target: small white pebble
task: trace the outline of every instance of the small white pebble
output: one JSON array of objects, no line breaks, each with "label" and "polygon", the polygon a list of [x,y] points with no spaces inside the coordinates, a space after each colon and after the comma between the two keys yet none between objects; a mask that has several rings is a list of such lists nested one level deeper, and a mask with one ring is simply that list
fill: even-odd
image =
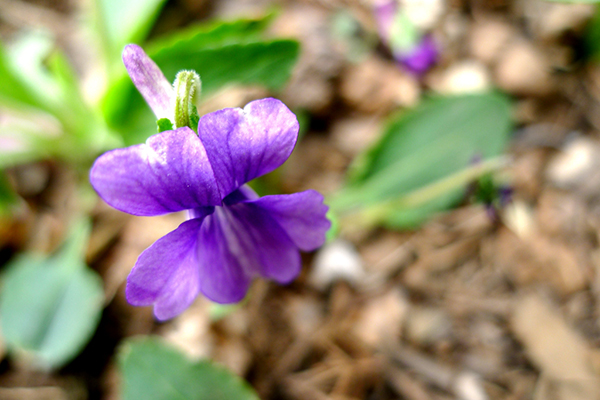
[{"label": "small white pebble", "polygon": [[312,285],[320,290],[326,290],[329,285],[340,280],[344,280],[353,285],[364,278],[365,273],[362,259],[352,244],[342,239],[337,239],[327,244],[317,253],[309,280]]},{"label": "small white pebble", "polygon": [[488,397],[483,387],[480,376],[472,372],[462,372],[457,377],[454,384],[454,390],[458,399],[463,400],[488,400]]}]

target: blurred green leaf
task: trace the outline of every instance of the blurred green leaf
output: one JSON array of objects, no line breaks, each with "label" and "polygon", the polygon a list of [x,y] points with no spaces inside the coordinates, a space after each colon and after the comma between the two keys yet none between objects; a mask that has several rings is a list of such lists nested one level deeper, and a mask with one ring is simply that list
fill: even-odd
[{"label": "blurred green leaf", "polygon": [[[0,104],[5,106],[1,110],[5,117],[0,138],[0,168],[47,157],[55,157],[71,163],[88,164],[90,158],[99,152],[120,143],[119,139],[114,137],[106,125],[98,110],[94,110],[83,98],[77,74],[64,54],[55,45],[53,37],[43,31],[29,31],[18,34],[4,54],[0,54],[0,73],[2,73],[2,62],[4,59],[12,91],[22,85],[21,90],[28,96],[20,101],[3,101],[0,94]],[[5,81],[0,78],[0,90]]]},{"label": "blurred green leaf", "polygon": [[149,53],[154,53],[162,49],[177,48],[187,48],[194,46],[200,49],[215,48],[230,44],[246,43],[260,41],[263,33],[275,17],[275,13],[270,12],[260,18],[246,18],[230,21],[213,21],[208,23],[195,25],[175,32],[167,36],[152,41],[148,48]]},{"label": "blurred green leaf", "polygon": [[[273,16],[269,15],[261,19],[214,23],[195,27],[159,40],[148,46],[148,55],[159,65],[168,80],[173,81],[178,71],[185,69],[192,69],[199,73],[202,80],[202,96],[209,94],[229,84],[263,85],[270,89],[278,89],[287,81],[299,54],[299,44],[291,40],[281,40],[261,41],[260,34]],[[155,131],[155,119],[150,110],[134,87],[122,67],[123,77],[113,84],[103,102],[103,111],[111,127],[122,132],[126,144],[133,144],[142,142]]]},{"label": "blurred green leaf", "polygon": [[91,337],[98,323],[103,303],[103,289],[102,282],[98,275],[83,263],[83,254],[87,243],[89,226],[80,222],[75,226],[63,248],[55,255],[49,258],[27,254],[23,255],[10,264],[4,276],[2,292],[0,294],[0,321],[3,335],[9,348],[14,354],[31,360],[37,367],[45,369],[60,367],[77,355]]},{"label": "blurred green leaf", "polygon": [[14,107],[27,106],[31,106],[39,108],[44,108],[43,104],[33,92],[26,82],[16,73],[14,68],[11,64],[8,53],[0,41],[0,103]]},{"label": "blurred green leaf", "polygon": [[[484,160],[501,154],[506,147],[511,130],[510,103],[505,96],[498,94],[483,94],[433,98],[426,100],[416,108],[392,119],[389,123],[380,141],[356,161],[351,172],[348,186],[330,203],[336,212],[351,211],[394,199],[401,199],[438,182],[469,167],[476,155]],[[454,204],[462,197],[463,188],[445,184],[440,186],[440,194],[432,197],[428,190],[421,203],[413,197],[402,207],[391,210],[384,220],[385,225],[398,228],[415,227],[434,213],[446,209]]]},{"label": "blurred green leaf", "polygon": [[121,144],[119,139],[110,131],[98,110],[91,107],[86,101],[81,91],[80,84],[76,73],[63,53],[57,50],[52,53],[48,60],[48,68],[59,88],[63,99],[59,114],[64,129],[68,136],[62,138],[54,144],[53,153],[62,159],[74,162],[80,161],[87,162],[90,157],[115,145]]},{"label": "blurred green leaf", "polygon": [[18,202],[18,196],[14,191],[5,173],[0,170],[0,216],[4,214],[8,213],[11,207]]},{"label": "blurred green leaf", "polygon": [[13,71],[27,87],[30,92],[41,102],[50,106],[48,109],[52,107],[62,100],[61,93],[57,84],[45,66],[45,61],[55,45],[54,37],[48,32],[40,30],[20,32],[7,49],[7,55]]},{"label": "blurred green leaf", "polygon": [[594,58],[599,61],[600,57],[600,7],[598,7],[595,14],[588,24],[585,35],[585,51],[587,55]]},{"label": "blurred green leaf", "polygon": [[96,10],[101,21],[98,21],[100,33],[104,37],[102,38],[108,48],[108,56],[114,55],[118,56],[126,44],[130,43],[143,41],[150,30],[166,0],[96,0]]},{"label": "blurred green leaf", "polygon": [[330,22],[331,30],[334,38],[342,44],[342,48],[348,60],[354,63],[361,61],[370,55],[379,40],[377,36],[374,32],[367,32],[353,14],[349,10],[341,9],[333,15]]},{"label": "blurred green leaf", "polygon": [[123,400],[232,400],[259,400],[257,396],[247,383],[223,368],[208,361],[191,362],[182,354],[155,338],[140,338],[126,341],[122,347],[119,359],[119,364],[123,379]]}]

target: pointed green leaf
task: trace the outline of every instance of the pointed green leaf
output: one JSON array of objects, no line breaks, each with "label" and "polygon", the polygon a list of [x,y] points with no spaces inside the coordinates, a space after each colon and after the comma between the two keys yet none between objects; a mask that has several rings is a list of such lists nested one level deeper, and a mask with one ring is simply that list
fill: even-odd
[{"label": "pointed green leaf", "polygon": [[[349,185],[330,203],[334,210],[341,212],[362,208],[407,196],[434,184],[469,167],[476,156],[485,160],[502,154],[506,146],[511,132],[510,103],[505,96],[498,94],[481,94],[433,98],[426,100],[416,108],[392,119],[389,123],[380,141],[357,160],[351,173]],[[433,213],[446,209],[456,203],[461,197],[464,189],[463,185],[440,192],[438,198],[432,198],[429,192],[422,202],[409,201],[402,207],[389,213],[385,222],[388,226],[401,228],[417,226]]]}]

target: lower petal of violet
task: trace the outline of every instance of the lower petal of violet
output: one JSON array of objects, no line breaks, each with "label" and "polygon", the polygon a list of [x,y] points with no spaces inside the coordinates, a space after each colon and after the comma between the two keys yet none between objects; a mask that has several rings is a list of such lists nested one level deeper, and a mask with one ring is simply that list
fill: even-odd
[{"label": "lower petal of violet", "polygon": [[280,283],[288,283],[299,274],[301,266],[299,250],[279,224],[264,209],[242,202],[233,205],[216,208],[214,213],[206,218],[200,231],[199,248],[201,292],[208,298],[219,303],[231,303],[239,301],[245,296],[252,277],[259,276],[272,279]]},{"label": "lower petal of violet", "polygon": [[160,239],[141,254],[129,277],[126,292],[128,301],[134,305],[154,305],[154,312],[157,318],[163,320],[176,316],[188,307],[200,292],[213,301],[220,303],[236,303],[244,298],[254,277],[261,276],[285,284],[294,279],[300,273],[301,263],[299,249],[311,250],[323,244],[330,224],[325,215],[328,209],[319,193],[311,190],[289,195],[276,195],[259,198],[248,186],[243,186],[227,198],[223,206],[211,207],[200,207],[189,211],[189,220],[183,223],[174,231]]},{"label": "lower petal of violet", "polygon": [[193,301],[200,292],[199,268],[197,239],[202,224],[203,218],[196,218],[183,223],[175,230],[158,240],[141,254],[127,280],[126,297],[130,304],[138,306],[154,305],[154,313],[159,320],[169,319],[183,312]]}]

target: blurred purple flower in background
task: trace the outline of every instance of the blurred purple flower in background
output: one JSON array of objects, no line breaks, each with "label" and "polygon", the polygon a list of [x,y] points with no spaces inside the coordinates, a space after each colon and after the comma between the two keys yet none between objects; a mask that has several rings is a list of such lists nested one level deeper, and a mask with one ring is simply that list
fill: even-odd
[{"label": "blurred purple flower in background", "polygon": [[[286,284],[300,273],[301,263],[299,250],[310,251],[322,246],[330,223],[325,216],[328,208],[318,192],[310,190],[293,194],[258,197],[245,183],[274,170],[287,160],[297,141],[299,125],[295,116],[280,100],[268,98],[251,102],[242,109],[236,108],[223,109],[203,116],[198,123],[198,134],[188,127],[165,131],[150,137],[146,143],[108,152],[97,159],[90,173],[90,181],[101,197],[114,208],[134,215],[151,216],[187,210],[189,219],[141,253],[127,281],[126,296],[131,304],[141,306],[154,305],[155,316],[161,320],[172,318],[186,309],[200,293],[218,303],[233,303],[243,299],[253,278],[260,276]],[[124,62],[133,81],[157,116],[163,118],[171,115],[173,91],[160,70],[139,46],[129,45],[124,52]]]},{"label": "blurred purple flower in background", "polygon": [[431,35],[427,35],[422,37],[418,45],[407,51],[394,51],[394,56],[396,60],[408,70],[414,74],[421,75],[427,71],[436,63],[438,56],[438,50],[435,41]]},{"label": "blurred purple flower in background", "polygon": [[410,72],[416,75],[421,75],[431,68],[437,61],[439,53],[438,47],[433,37],[429,34],[423,34],[402,11],[397,0],[384,0],[375,4],[374,13],[377,22],[379,35],[384,44],[389,47],[395,60],[406,69]]}]

